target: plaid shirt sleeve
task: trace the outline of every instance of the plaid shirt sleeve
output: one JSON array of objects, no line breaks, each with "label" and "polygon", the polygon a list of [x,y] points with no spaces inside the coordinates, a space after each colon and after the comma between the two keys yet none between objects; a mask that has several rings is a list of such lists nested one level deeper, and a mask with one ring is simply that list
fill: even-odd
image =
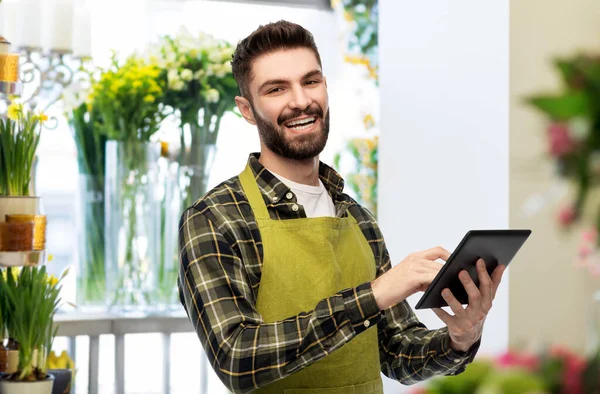
[{"label": "plaid shirt sleeve", "polygon": [[[387,377],[408,385],[422,381],[438,375],[456,375],[464,371],[467,365],[473,361],[480,345],[480,340],[466,352],[459,352],[450,348],[447,327],[435,330],[428,330],[426,326],[420,322],[406,300],[387,309],[382,312],[383,317],[378,324],[378,330],[381,370]],[[378,276],[383,274],[392,268],[389,254],[378,227],[374,223],[374,230],[381,241],[381,256],[378,268]]]},{"label": "plaid shirt sleeve", "polygon": [[[224,384],[235,393],[245,393],[285,377],[323,358],[332,351],[344,345],[366,329],[364,322],[368,319],[372,328],[381,321],[382,317],[372,293],[370,282],[345,290],[320,301],[312,311],[307,311],[274,323],[265,323],[255,308],[255,300],[248,276],[241,258],[237,256],[231,243],[205,214],[193,207],[182,214],[180,226],[180,269],[178,281],[184,305],[213,368]],[[393,342],[390,346],[397,347]]]}]

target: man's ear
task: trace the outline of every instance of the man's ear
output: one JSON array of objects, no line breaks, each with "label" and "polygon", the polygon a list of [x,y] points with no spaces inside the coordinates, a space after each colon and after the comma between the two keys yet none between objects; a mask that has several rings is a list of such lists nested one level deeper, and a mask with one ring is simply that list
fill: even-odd
[{"label": "man's ear", "polygon": [[247,122],[253,125],[256,125],[256,123],[252,109],[248,100],[248,99],[245,98],[241,96],[236,96],[235,99],[238,108],[240,112]]}]

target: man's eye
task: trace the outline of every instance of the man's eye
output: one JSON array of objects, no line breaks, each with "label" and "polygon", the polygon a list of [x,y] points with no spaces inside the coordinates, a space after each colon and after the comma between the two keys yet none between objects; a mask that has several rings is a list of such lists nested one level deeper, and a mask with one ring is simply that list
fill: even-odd
[{"label": "man's eye", "polygon": [[274,93],[278,92],[282,90],[281,88],[274,88],[270,90],[269,89],[268,93]]},{"label": "man's eye", "polygon": [[307,85],[316,84],[320,82],[316,80],[315,80],[310,80],[312,81],[307,81],[306,83]]}]

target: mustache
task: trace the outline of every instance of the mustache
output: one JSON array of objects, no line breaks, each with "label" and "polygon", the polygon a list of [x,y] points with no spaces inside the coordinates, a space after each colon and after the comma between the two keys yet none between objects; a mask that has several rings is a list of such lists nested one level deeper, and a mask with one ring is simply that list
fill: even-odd
[{"label": "mustache", "polygon": [[309,116],[316,116],[323,119],[323,112],[321,108],[317,105],[306,108],[307,109],[303,110],[296,109],[290,113],[286,114],[282,114],[278,117],[277,122],[280,127],[286,122],[290,120],[304,115]]}]

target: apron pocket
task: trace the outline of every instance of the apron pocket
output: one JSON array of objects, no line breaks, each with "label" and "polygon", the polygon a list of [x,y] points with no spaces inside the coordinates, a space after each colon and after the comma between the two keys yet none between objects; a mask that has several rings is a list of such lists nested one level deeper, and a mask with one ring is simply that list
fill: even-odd
[{"label": "apron pocket", "polygon": [[383,394],[383,383],[380,377],[376,379],[362,384],[327,388],[292,389],[288,389],[284,390],[284,394]]}]

